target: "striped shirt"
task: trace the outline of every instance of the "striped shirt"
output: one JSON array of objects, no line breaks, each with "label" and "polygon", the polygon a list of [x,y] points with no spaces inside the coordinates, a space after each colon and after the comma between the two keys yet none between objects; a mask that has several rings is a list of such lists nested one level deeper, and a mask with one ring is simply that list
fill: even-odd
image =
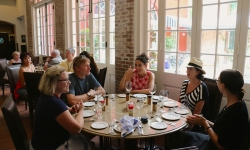
[{"label": "striped shirt", "polygon": [[194,90],[189,93],[186,93],[186,92],[188,85],[189,80],[185,80],[182,85],[180,93],[180,99],[181,103],[182,103],[190,109],[192,113],[195,109],[196,105],[199,101],[204,100],[206,103],[208,100],[209,96],[207,87],[205,83],[203,82],[201,82],[201,84],[197,86]]}]

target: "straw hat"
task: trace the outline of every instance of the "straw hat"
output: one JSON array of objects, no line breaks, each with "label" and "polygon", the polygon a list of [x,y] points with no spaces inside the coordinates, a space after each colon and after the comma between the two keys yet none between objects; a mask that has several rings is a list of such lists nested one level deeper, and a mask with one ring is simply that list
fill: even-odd
[{"label": "straw hat", "polygon": [[193,57],[189,63],[186,67],[193,67],[198,69],[204,74],[206,74],[206,72],[202,69],[203,65],[203,63],[199,58]]}]

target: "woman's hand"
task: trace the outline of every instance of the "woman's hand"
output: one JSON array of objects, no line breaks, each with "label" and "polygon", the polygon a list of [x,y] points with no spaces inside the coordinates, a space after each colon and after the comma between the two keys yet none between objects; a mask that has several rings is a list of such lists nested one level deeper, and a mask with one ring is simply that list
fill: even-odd
[{"label": "woman's hand", "polygon": [[199,115],[195,114],[192,116],[187,116],[186,120],[187,118],[187,122],[188,122],[199,125],[205,126],[207,121],[205,120],[207,119]]},{"label": "woman's hand", "polygon": [[83,107],[83,102],[82,101],[78,103],[69,108],[70,113],[75,114],[73,113],[77,113],[80,109],[83,109],[84,105]]},{"label": "woman's hand", "polygon": [[124,81],[131,81],[132,78],[134,73],[133,74],[133,70],[131,66],[130,66],[126,72],[125,71],[126,80]]}]

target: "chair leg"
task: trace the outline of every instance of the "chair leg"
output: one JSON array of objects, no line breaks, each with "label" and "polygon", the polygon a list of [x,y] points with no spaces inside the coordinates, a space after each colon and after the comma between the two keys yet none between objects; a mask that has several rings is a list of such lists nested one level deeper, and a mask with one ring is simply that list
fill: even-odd
[{"label": "chair leg", "polygon": [[[31,123],[31,129],[33,129],[33,104],[29,103],[29,112]],[[26,102],[27,102],[27,101],[26,100]],[[26,107],[27,107],[27,106],[26,105]]]},{"label": "chair leg", "polygon": [[2,85],[3,97],[4,95],[4,85],[5,85],[3,81]]}]

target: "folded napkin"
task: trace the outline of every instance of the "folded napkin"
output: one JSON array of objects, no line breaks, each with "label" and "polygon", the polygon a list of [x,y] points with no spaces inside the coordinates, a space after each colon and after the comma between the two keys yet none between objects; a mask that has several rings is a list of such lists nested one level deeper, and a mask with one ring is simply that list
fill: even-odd
[{"label": "folded napkin", "polygon": [[125,137],[127,135],[132,132],[134,132],[135,128],[138,127],[140,122],[139,121],[139,120],[133,117],[129,116],[125,116],[120,119],[121,129],[121,137]]}]

